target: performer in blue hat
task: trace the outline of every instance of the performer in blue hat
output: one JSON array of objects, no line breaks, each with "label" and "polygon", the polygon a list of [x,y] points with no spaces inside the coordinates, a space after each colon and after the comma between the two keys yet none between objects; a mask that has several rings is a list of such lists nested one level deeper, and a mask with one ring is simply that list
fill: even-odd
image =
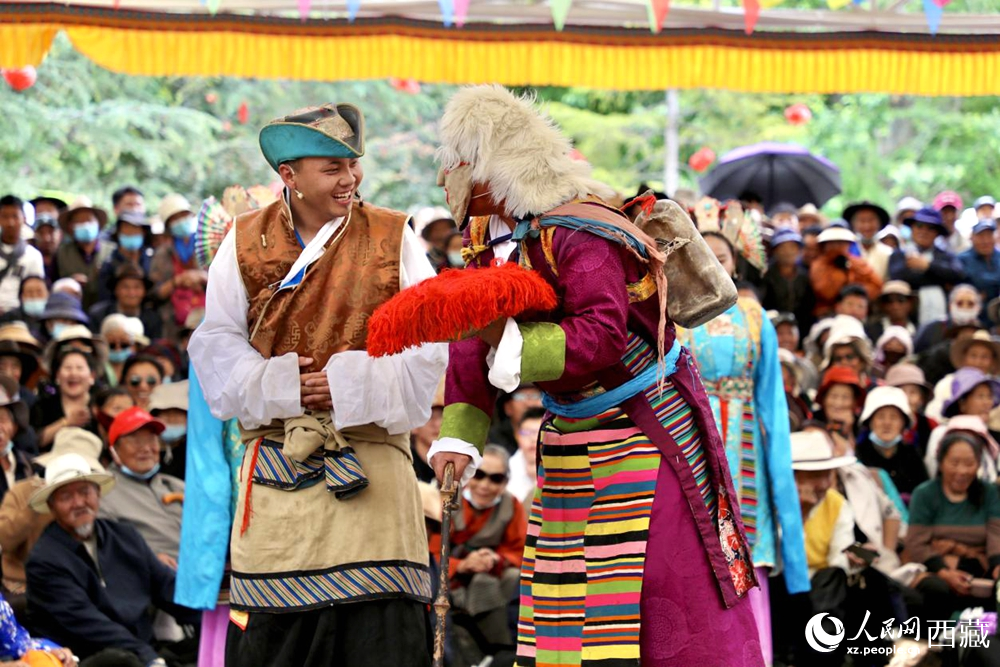
[{"label": "performer in blue hat", "polygon": [[430,665],[429,635],[426,612],[432,594],[424,520],[409,448],[408,431],[428,421],[434,394],[447,362],[445,345],[428,345],[396,356],[373,359],[366,354],[367,322],[373,310],[401,289],[435,275],[404,214],[363,202],[358,191],[363,179],[364,125],[361,110],[348,104],[328,104],[299,111],[269,123],[260,133],[261,152],[285,184],[285,196],[269,206],[239,216],[210,267],[205,320],[193,335],[188,350],[212,413],[220,419],[239,418],[245,449],[231,541],[231,609],[225,662],[232,667],[299,666]]}]

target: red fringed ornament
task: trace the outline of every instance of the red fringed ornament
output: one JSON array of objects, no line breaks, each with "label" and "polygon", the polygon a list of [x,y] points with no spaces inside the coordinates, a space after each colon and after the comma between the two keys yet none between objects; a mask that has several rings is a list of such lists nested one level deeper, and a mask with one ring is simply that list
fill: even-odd
[{"label": "red fringed ornament", "polygon": [[368,323],[367,349],[370,356],[377,357],[400,353],[405,349],[426,343],[454,341],[480,330],[500,318],[513,317],[529,311],[549,311],[556,307],[557,299],[553,288],[538,274],[510,262],[498,267],[444,270],[441,274],[402,291],[375,311]]}]

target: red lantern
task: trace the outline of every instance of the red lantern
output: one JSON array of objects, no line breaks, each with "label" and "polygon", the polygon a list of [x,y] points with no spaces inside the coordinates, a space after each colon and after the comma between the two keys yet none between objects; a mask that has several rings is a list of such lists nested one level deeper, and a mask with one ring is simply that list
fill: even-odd
[{"label": "red lantern", "polygon": [[249,120],[249,111],[247,103],[245,101],[240,104],[238,109],[237,118],[240,124],[246,125]]},{"label": "red lantern", "polygon": [[419,94],[421,89],[419,82],[413,79],[408,79],[390,78],[389,82],[392,87],[398,91],[410,94]]},{"label": "red lantern", "polygon": [[703,147],[691,155],[688,162],[689,166],[696,172],[700,173],[705,171],[716,160],[716,154],[711,148]]},{"label": "red lantern", "polygon": [[803,125],[807,123],[811,120],[812,116],[811,112],[808,106],[802,103],[797,103],[789,106],[785,109],[784,114],[788,122],[793,125]]},{"label": "red lantern", "polygon": [[27,66],[23,68],[11,68],[1,70],[4,78],[13,90],[20,92],[31,87],[35,84],[37,77],[37,72],[33,66]]}]

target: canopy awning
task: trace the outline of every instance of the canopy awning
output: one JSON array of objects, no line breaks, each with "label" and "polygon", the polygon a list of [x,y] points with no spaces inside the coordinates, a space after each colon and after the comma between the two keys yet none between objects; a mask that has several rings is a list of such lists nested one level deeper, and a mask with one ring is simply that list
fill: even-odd
[{"label": "canopy awning", "polygon": [[[353,23],[344,18],[311,18],[347,14],[345,5],[336,13],[327,2],[306,21],[291,15],[297,0],[245,0],[237,7],[222,6],[231,13],[210,14],[198,0],[161,0],[156,11],[113,9],[111,0],[94,0],[90,5],[0,3],[0,65],[10,67],[40,64],[58,31],[65,31],[77,50],[111,70],[137,75],[171,75],[338,80],[397,77],[428,82],[574,86],[614,89],[722,88],[750,92],[849,93],[862,92],[960,96],[1000,94],[1000,20],[993,17],[946,15],[938,36],[930,36],[921,14],[773,10],[762,12],[756,34],[744,34],[742,12],[672,8],[668,26],[688,26],[651,33],[646,22],[647,4],[638,0],[576,1],[564,31],[554,31],[547,5],[488,2],[473,4],[465,27],[442,27],[437,2],[400,1],[377,4],[378,13],[406,14],[369,16],[363,10]],[[816,27],[839,27],[835,32]]]}]

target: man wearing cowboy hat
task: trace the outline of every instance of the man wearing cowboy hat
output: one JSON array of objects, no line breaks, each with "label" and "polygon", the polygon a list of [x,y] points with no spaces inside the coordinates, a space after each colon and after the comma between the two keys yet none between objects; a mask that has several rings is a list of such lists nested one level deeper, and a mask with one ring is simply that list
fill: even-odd
[{"label": "man wearing cowboy hat", "polygon": [[66,453],[52,459],[46,468],[44,485],[31,496],[29,504],[36,512],[52,515],[53,519],[31,551],[26,567],[28,587],[28,610],[33,625],[40,633],[70,648],[82,659],[100,655],[104,659],[117,658],[123,666],[165,667],[166,663],[153,647],[153,629],[149,610],[154,606],[166,611],[183,623],[197,622],[198,614],[173,603],[175,572],[159,561],[137,531],[130,525],[97,518],[101,497],[114,487],[114,476],[92,466],[92,462],[79,453]]},{"label": "man wearing cowboy hat", "polygon": [[870,201],[854,202],[843,211],[842,218],[848,222],[858,238],[862,258],[873,268],[875,272],[883,281],[887,279],[889,259],[892,253],[892,249],[876,240],[878,233],[890,223],[890,215],[884,208]]},{"label": "man wearing cowboy hat", "polygon": [[83,304],[86,309],[98,300],[100,291],[98,278],[100,269],[113,253],[115,247],[112,243],[100,240],[100,232],[109,220],[105,210],[95,207],[87,197],[80,197],[60,215],[59,224],[66,239],[59,248],[56,255],[57,271],[56,278],[71,277],[83,286]]},{"label": "man wearing cowboy hat", "polygon": [[367,321],[376,307],[404,288],[435,275],[406,215],[361,201],[365,128],[361,110],[350,104],[327,104],[296,111],[265,126],[259,136],[262,154],[286,186],[282,199],[239,217],[211,264],[205,319],[190,339],[189,354],[213,414],[222,419],[239,417],[246,449],[231,543],[232,585],[227,665],[245,667],[293,664],[314,667],[372,664],[429,665],[425,611],[431,592],[424,521],[409,452],[408,431],[429,421],[431,403],[447,359],[444,345],[426,346],[376,360],[366,353]]}]

